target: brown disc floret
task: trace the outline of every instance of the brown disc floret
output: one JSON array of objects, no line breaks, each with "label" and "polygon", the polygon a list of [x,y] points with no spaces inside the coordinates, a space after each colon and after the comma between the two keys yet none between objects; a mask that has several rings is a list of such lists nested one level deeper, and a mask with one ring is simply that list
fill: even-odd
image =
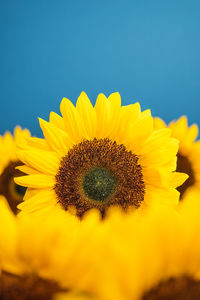
[{"label": "brown disc floret", "polygon": [[11,300],[53,300],[55,293],[63,291],[63,290],[56,282],[43,279],[34,274],[29,274],[21,276],[16,275],[2,271],[0,278],[0,299]]},{"label": "brown disc floret", "polygon": [[193,300],[200,299],[200,283],[199,281],[194,279],[187,276],[181,276],[183,277],[175,278],[171,278],[167,280],[162,282],[156,287],[147,292],[142,299],[143,300]]},{"label": "brown disc floret", "polygon": [[138,208],[144,199],[145,189],[143,178],[142,169],[138,162],[138,157],[130,151],[128,151],[124,145],[114,142],[107,138],[100,139],[96,139],[83,141],[72,148],[65,157],[63,157],[60,163],[59,171],[56,176],[56,183],[54,188],[59,202],[66,210],[70,207],[75,206],[78,216],[82,216],[84,212],[92,208],[98,208],[103,216],[109,206],[117,205],[125,209],[131,206]]}]

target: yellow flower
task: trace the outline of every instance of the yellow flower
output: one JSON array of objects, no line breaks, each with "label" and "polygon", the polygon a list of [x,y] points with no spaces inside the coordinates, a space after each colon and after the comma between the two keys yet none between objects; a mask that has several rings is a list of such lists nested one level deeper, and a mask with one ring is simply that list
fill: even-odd
[{"label": "yellow flower", "polygon": [[[167,231],[169,230],[162,231],[162,248],[160,248],[162,255],[161,264],[162,262],[162,268],[160,273],[160,277],[157,278],[157,282],[152,283],[144,288],[145,292],[140,299],[145,300],[160,300],[164,299],[177,300],[175,299],[186,300],[200,299],[200,258],[199,254],[200,252],[199,229],[200,231],[199,212],[200,207],[199,202],[199,197],[195,199],[195,193],[190,194],[191,199],[186,204],[181,206],[179,218],[175,224],[170,224],[172,221],[168,222],[168,226],[174,225],[173,230]],[[163,230],[163,224],[159,229]]]},{"label": "yellow flower", "polygon": [[[172,207],[156,203],[144,211],[138,210],[125,214],[118,207],[107,211],[108,217],[102,221],[97,211],[92,210],[83,216],[84,221],[80,221],[77,217],[63,210],[58,209],[50,212],[49,217],[45,219],[37,218],[36,216],[23,214],[17,218],[5,211],[5,204],[0,202],[0,217],[1,221],[0,234],[0,265],[3,271],[2,275],[14,274],[24,282],[34,274],[42,280],[42,286],[45,290],[49,283],[57,283],[57,286],[70,292],[64,295],[60,294],[58,299],[67,299],[124,300],[145,300],[159,287],[159,283],[166,284],[170,288],[173,282],[180,283],[184,290],[194,284],[198,287],[200,272],[200,262],[199,253],[200,249],[199,234],[200,227],[199,216],[199,210],[190,204],[197,199],[193,199],[179,209],[179,212]],[[181,296],[180,292],[172,289],[170,294],[177,293],[175,299],[184,300]]]},{"label": "yellow flower", "polygon": [[[199,211],[197,207],[188,203],[178,212],[171,207],[157,205],[153,206],[148,210],[139,213],[129,214],[123,217],[120,217],[113,213],[109,217],[105,219],[105,225],[107,222],[107,231],[106,250],[104,254],[101,268],[98,269],[98,282],[97,291],[98,299],[139,300],[161,300],[166,299],[173,300],[200,299],[200,258],[199,254],[200,250],[199,232],[200,228],[199,215]],[[191,199],[191,203],[198,199]]]},{"label": "yellow flower", "polygon": [[86,211],[92,208],[98,208],[103,216],[109,207],[116,205],[121,207],[125,210],[138,207],[148,205],[157,200],[173,205],[177,203],[179,195],[175,189],[186,179],[186,175],[172,172],[176,169],[176,155],[178,147],[178,143],[176,139],[170,137],[171,131],[167,129],[153,130],[153,119],[149,110],[141,112],[139,103],[121,107],[121,99],[118,93],[111,94],[107,99],[102,93],[97,98],[94,108],[83,91],[76,102],[76,109],[66,97],[62,101],[60,107],[62,117],[51,111],[49,122],[40,119],[40,125],[44,135],[44,139],[28,138],[28,146],[22,144],[18,153],[21,161],[26,165],[17,168],[28,175],[16,179],[16,183],[29,188],[25,202],[18,206],[24,213],[42,211],[46,213],[58,206],[65,210],[75,211],[78,216],[82,216]]},{"label": "yellow flower", "polygon": [[20,162],[16,152],[17,144],[23,142],[25,138],[31,136],[27,129],[23,130],[19,127],[16,127],[14,133],[14,137],[7,131],[4,136],[0,136],[0,195],[5,196],[10,206],[14,213],[18,212],[17,211],[17,205],[22,201],[25,190],[23,187],[19,186],[14,183],[13,177],[16,176],[24,175],[23,173],[15,169],[15,167],[23,163]]},{"label": "yellow flower", "polygon": [[[200,163],[199,159],[200,153],[200,141],[196,141],[198,134],[198,126],[195,124],[189,127],[187,121],[187,117],[183,116],[176,121],[172,121],[168,126],[171,129],[173,137],[179,140],[180,143],[177,158],[177,172],[182,172],[188,174],[189,178],[179,187],[177,189],[180,193],[180,199],[184,199],[187,198],[187,194],[195,190],[200,192]],[[155,117],[154,121],[156,129],[166,128],[167,126],[161,119]]]},{"label": "yellow flower", "polygon": [[[52,299],[51,297],[54,293],[62,291],[62,288],[58,286],[58,284],[53,281],[47,280],[40,277],[37,271],[37,269],[41,263],[42,255],[35,256],[34,250],[37,246],[37,240],[32,241],[32,252],[25,255],[22,250],[27,241],[23,239],[27,230],[31,234],[30,226],[25,228],[21,226],[28,225],[28,221],[24,222],[20,222],[17,217],[14,216],[10,210],[6,201],[3,197],[0,197],[0,217],[1,218],[0,235],[0,298],[5,300],[32,299],[46,299],[45,297]],[[38,235],[40,232],[38,229]]]},{"label": "yellow flower", "polygon": [[[64,287],[60,282],[55,280],[59,277],[55,275],[56,269],[52,269],[54,266],[54,250],[57,254],[57,248],[62,249],[62,245],[66,244],[66,238],[68,238],[68,243],[73,243],[73,238],[77,238],[76,243],[80,243],[78,239],[81,235],[77,234],[80,222],[77,218],[64,212],[54,212],[54,215],[46,221],[33,219],[31,216],[27,217],[26,216],[19,218],[12,213],[5,198],[0,196],[0,218],[1,222],[0,231],[0,298],[5,300],[50,299],[58,300],[63,299],[89,299],[86,293],[81,292],[78,288],[79,284],[74,285],[76,290],[72,290],[72,285],[67,279],[70,275],[74,278],[74,274],[79,272],[73,268],[65,270],[67,274]],[[65,252],[60,259],[67,263],[70,258],[70,244],[65,248]],[[85,262],[84,258],[79,263],[78,269],[84,269],[82,266]],[[79,278],[73,279],[77,282]],[[70,233],[68,233],[70,227]]]},{"label": "yellow flower", "polygon": [[[40,290],[44,291],[47,289],[59,292],[63,289],[71,292],[66,297],[86,298],[97,299],[128,299],[129,295],[136,294],[132,290],[132,280],[135,269],[142,271],[146,259],[145,255],[146,251],[143,244],[146,233],[147,235],[145,240],[147,245],[151,238],[150,221],[143,224],[142,220],[151,220],[147,213],[143,214],[138,209],[137,211],[126,215],[116,208],[108,212],[109,216],[102,221],[97,211],[91,211],[84,215],[84,222],[81,222],[78,218],[63,210],[58,209],[51,212],[48,218],[44,219],[38,218],[37,216],[24,214],[19,217],[15,217],[9,210],[6,202],[0,199],[0,217],[1,221],[0,234],[0,268],[2,271],[0,279],[0,291],[3,284],[5,299],[12,284],[12,290],[19,289],[21,295],[27,294],[31,289],[36,298],[37,289],[34,289],[34,284],[38,286]],[[138,277],[138,281],[137,286],[140,286],[143,281]],[[128,290],[128,294],[123,294],[123,289]],[[150,244],[148,250],[154,252]],[[12,300],[16,300],[12,294]],[[160,218],[164,216],[161,212]],[[151,215],[154,219],[155,214]],[[151,267],[151,263],[147,266]]]}]

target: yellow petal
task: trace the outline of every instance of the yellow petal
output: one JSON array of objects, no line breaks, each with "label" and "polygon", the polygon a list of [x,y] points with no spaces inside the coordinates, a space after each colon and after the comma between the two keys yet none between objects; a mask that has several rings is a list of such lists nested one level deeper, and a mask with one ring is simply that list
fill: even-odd
[{"label": "yellow petal", "polygon": [[27,188],[25,194],[23,198],[24,201],[32,197],[38,193],[38,190],[33,188]]},{"label": "yellow petal", "polygon": [[27,141],[26,139],[28,146],[29,146],[43,150],[48,151],[50,150],[47,143],[44,139],[33,137],[29,137],[31,138],[27,138]]},{"label": "yellow petal", "polygon": [[[146,152],[139,156],[141,165],[151,167],[162,166],[166,169],[166,164],[168,164],[171,160],[171,164],[168,165],[172,167],[171,171],[174,171],[176,167],[176,154],[178,150],[178,140],[171,138],[162,145],[159,143],[156,145],[159,147],[152,147],[152,151]],[[170,169],[167,169],[168,173]]]},{"label": "yellow petal", "polygon": [[44,191],[40,191],[32,197],[25,201],[19,204],[18,207],[19,209],[29,213],[35,211],[33,210],[38,210],[42,208],[42,207],[49,206],[49,204],[56,204],[57,202],[54,191],[48,190],[42,190]]},{"label": "yellow petal", "polygon": [[149,185],[158,186],[158,187],[163,185],[163,178],[159,171],[153,168],[144,168],[142,169],[143,179],[145,183],[145,185]]},{"label": "yellow petal", "polygon": [[56,112],[51,112],[50,114],[49,121],[50,123],[61,129],[65,131],[65,125],[62,117],[55,113]]},{"label": "yellow petal", "polygon": [[27,187],[36,188],[46,188],[51,187],[53,188],[55,184],[55,178],[56,177],[47,175],[39,174],[32,174],[34,175],[30,175],[18,177],[14,178],[14,181],[19,185]]},{"label": "yellow petal", "polygon": [[175,188],[179,187],[180,186],[187,180],[189,176],[187,174],[178,172],[175,172],[171,174],[171,186]]},{"label": "yellow petal", "polygon": [[16,126],[14,130],[14,138],[17,144],[18,143],[19,143],[29,137],[30,137],[30,133],[28,129],[26,129],[22,130],[20,126]]},{"label": "yellow petal", "polygon": [[138,119],[140,117],[141,111],[140,104],[138,103],[137,103],[129,105],[125,106],[124,105],[121,109],[121,121],[120,126],[124,125],[125,126],[129,123],[135,123]]},{"label": "yellow petal", "polygon": [[187,119],[187,117],[186,116],[182,116],[182,117],[177,120],[178,121],[173,121],[169,124],[169,128],[172,130],[173,134],[173,136],[179,139],[179,138],[182,134],[184,136],[186,134],[188,126]]},{"label": "yellow petal", "polygon": [[154,125],[155,129],[160,129],[168,127],[167,126],[165,123],[161,118],[155,117],[154,120]]},{"label": "yellow petal", "polygon": [[80,142],[83,138],[87,138],[85,135],[83,122],[79,114],[79,113],[71,102],[71,101],[64,97],[60,105],[60,110],[64,120],[65,126],[67,132],[74,142]]},{"label": "yellow petal", "polygon": [[21,165],[23,166],[19,166],[15,168],[26,174],[39,174],[39,171],[36,170],[25,165]]},{"label": "yellow petal", "polygon": [[153,131],[149,138],[142,144],[142,149],[140,153],[141,154],[147,153],[151,151],[153,151],[159,148],[158,146],[158,142],[161,147],[165,141],[166,143],[166,139],[168,139],[169,138],[171,134],[171,130],[167,128],[163,128],[165,129],[161,129]]},{"label": "yellow petal", "polygon": [[110,111],[109,126],[108,130],[109,134],[109,137],[114,138],[116,135],[117,130],[118,132],[120,118],[121,102],[121,98],[119,93],[112,93],[108,98],[109,103],[110,107]]},{"label": "yellow petal", "polygon": [[52,175],[56,175],[57,172],[59,167],[59,160],[55,153],[47,151],[37,150],[31,150],[29,151],[19,151],[19,159],[25,163],[27,165],[43,173],[49,174]]},{"label": "yellow petal", "polygon": [[47,122],[45,120],[39,119],[40,125],[42,129],[44,135],[48,145],[49,145],[49,148],[56,152],[60,155],[63,156],[67,153],[69,148],[71,148],[73,144],[67,133],[62,130],[58,128],[54,125]]},{"label": "yellow petal", "polygon": [[126,139],[130,144],[133,150],[134,151],[138,152],[141,147],[141,145],[151,134],[153,130],[153,118],[150,116],[145,117],[147,118],[140,118],[136,123],[132,124],[131,123],[128,129],[127,127]]},{"label": "yellow petal", "polygon": [[139,102],[131,105],[121,107],[120,120],[120,125],[118,129],[117,134],[116,141],[118,141],[120,143],[126,143],[127,146],[128,144],[126,138],[127,133],[127,129],[131,126],[133,127],[136,122],[137,124],[137,122],[141,116],[141,111]]},{"label": "yellow petal", "polygon": [[87,95],[83,92],[82,92],[78,98],[76,105],[77,110],[79,113],[80,117],[81,117],[84,124],[85,129],[87,132],[89,138],[91,139],[95,137],[97,121],[96,118],[96,113]]},{"label": "yellow petal", "polygon": [[106,137],[108,132],[108,123],[110,115],[110,105],[108,100],[105,96],[103,93],[99,94],[96,101],[95,108],[97,119],[97,124],[96,137],[99,138]]},{"label": "yellow petal", "polygon": [[195,141],[198,135],[198,126],[195,124],[194,124],[189,128],[187,137],[187,141],[191,143]]}]

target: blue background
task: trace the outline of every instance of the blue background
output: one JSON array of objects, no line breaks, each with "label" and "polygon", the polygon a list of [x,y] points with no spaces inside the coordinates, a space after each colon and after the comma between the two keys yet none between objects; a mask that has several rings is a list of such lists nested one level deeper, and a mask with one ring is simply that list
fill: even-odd
[{"label": "blue background", "polygon": [[94,103],[98,93],[102,92],[108,95],[115,91],[119,91],[124,105],[133,102],[140,101],[142,109],[151,108],[153,115],[159,115],[167,121],[186,113],[190,123],[199,122],[200,84],[200,1],[139,1],[102,1],[32,0],[0,0],[0,28],[1,32],[0,49],[0,134],[7,129],[12,130],[16,124],[30,128],[34,135],[41,135],[37,119],[38,116],[47,119],[51,110],[59,112],[59,103],[64,96],[70,99],[74,102],[83,89]]}]

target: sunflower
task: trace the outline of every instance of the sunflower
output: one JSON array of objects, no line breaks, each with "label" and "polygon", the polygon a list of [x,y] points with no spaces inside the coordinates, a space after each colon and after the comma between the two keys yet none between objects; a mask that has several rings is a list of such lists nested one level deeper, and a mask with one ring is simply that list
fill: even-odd
[{"label": "sunflower", "polygon": [[16,184],[13,180],[14,176],[18,176],[25,175],[20,171],[14,168],[22,164],[16,154],[17,144],[23,142],[25,138],[31,136],[27,129],[23,130],[18,126],[17,128],[16,126],[13,137],[8,131],[2,136],[0,136],[0,195],[3,195],[7,200],[10,206],[14,213],[17,213],[17,206],[22,200],[26,189],[23,187]]},{"label": "sunflower", "polygon": [[[40,255],[35,256],[34,249],[36,253],[38,239],[33,241],[32,242],[32,252],[27,253],[23,253],[25,242],[24,238],[28,230],[30,236],[31,223],[27,220],[24,222],[19,220],[11,211],[5,199],[1,195],[0,202],[0,216],[1,220],[0,237],[0,298],[7,300],[16,300],[20,299],[24,300],[31,299],[29,300],[38,299],[52,299],[52,296],[57,292],[61,292],[62,289],[56,282],[42,278],[38,273],[39,267],[42,263],[41,259],[42,251],[41,251]],[[25,228],[23,225],[29,225]],[[38,236],[41,231],[38,230]],[[39,246],[42,250],[42,245]],[[32,257],[32,263],[31,260],[31,255]]]},{"label": "sunflower", "polygon": [[[179,148],[177,156],[177,172],[182,172],[188,174],[188,179],[180,186],[176,189],[180,192],[180,200],[187,198],[187,194],[194,191],[200,192],[200,164],[199,160],[200,152],[200,141],[196,141],[198,134],[198,126],[195,124],[189,127],[186,116],[183,116],[176,121],[172,121],[168,126],[171,130],[173,137],[179,140]],[[164,121],[156,117],[154,120],[156,130],[157,129],[166,128],[167,126],[164,122]]]},{"label": "sunflower", "polygon": [[[74,285],[76,290],[72,290],[72,284],[66,280],[63,287],[60,282],[54,279],[57,278],[55,273],[56,269],[52,270],[53,266],[53,253],[57,248],[61,248],[65,238],[68,237],[68,239],[73,236],[72,232],[67,235],[69,225],[72,230],[77,231],[80,222],[73,222],[73,226],[70,225],[74,216],[65,214],[64,216],[58,212],[53,214],[53,222],[51,218],[46,221],[37,221],[30,217],[23,217],[19,218],[12,213],[5,198],[0,196],[0,217],[1,221],[0,232],[0,299],[9,300],[33,300],[37,299],[42,300],[47,300],[82,299],[89,299],[89,294],[78,289],[78,284]],[[61,259],[65,262],[69,259],[68,251],[69,245],[65,250]],[[68,270],[69,275],[73,277],[74,269]],[[79,270],[84,263],[84,259],[79,265]],[[66,226],[64,231],[63,228],[64,224]],[[77,244],[79,236],[77,234]],[[76,277],[76,282],[79,280]]]},{"label": "sunflower", "polygon": [[44,135],[44,139],[34,138],[27,138],[27,145],[20,144],[19,158],[25,165],[17,168],[28,175],[16,178],[15,182],[20,185],[28,187],[27,200],[18,207],[24,212],[34,212],[39,211],[48,212],[58,206],[63,209],[72,211],[81,217],[86,211],[92,208],[97,208],[103,217],[109,206],[120,206],[125,210],[147,205],[158,199],[169,204],[176,204],[179,196],[175,188],[181,184],[186,178],[185,174],[174,173],[176,166],[176,155],[178,148],[178,141],[170,137],[171,131],[167,129],[153,130],[153,119],[149,110],[141,112],[139,103],[121,107],[121,99],[118,93],[111,94],[107,99],[102,93],[97,98],[94,108],[86,95],[83,91],[77,100],[76,107],[65,97],[62,101],[60,107],[62,117],[51,111],[49,122],[40,119],[40,125]]},{"label": "sunflower", "polygon": [[166,247],[165,251],[161,250],[163,253],[162,261],[163,267],[160,273],[160,277],[157,281],[157,283],[151,284],[147,287],[145,292],[141,298],[143,300],[177,300],[175,299],[184,300],[200,299],[200,260],[199,253],[200,249],[199,234],[200,227],[199,216],[199,211],[200,207],[198,201],[200,199],[193,198],[191,193],[190,195],[191,199],[184,205],[182,205],[180,212],[180,218],[178,222],[178,227],[174,227],[173,233],[165,231],[163,235],[163,241],[167,241],[167,243],[163,242],[163,246]]},{"label": "sunflower", "polygon": [[[171,207],[156,205],[145,211],[124,216],[124,220],[112,213],[109,217],[109,225],[107,229],[109,232],[106,247],[106,252],[103,257],[102,268],[97,272],[102,275],[98,278],[99,286],[97,286],[99,299],[138,300],[187,300],[200,299],[200,260],[199,253],[200,249],[199,234],[200,227],[199,216],[199,211],[196,206],[190,204],[198,199],[192,199],[178,212]],[[106,218],[105,223],[107,222],[108,218]]]},{"label": "sunflower", "polygon": [[[183,289],[194,287],[198,288],[200,276],[200,261],[199,256],[200,244],[198,239],[200,227],[198,211],[189,201],[179,212],[172,207],[156,203],[144,211],[138,210],[126,214],[117,207],[107,210],[108,217],[102,221],[97,210],[91,210],[83,216],[85,222],[80,222],[79,218],[68,212],[58,209],[50,212],[49,218],[43,219],[38,218],[33,215],[29,216],[23,214],[17,218],[4,209],[3,202],[0,206],[0,217],[1,221],[0,236],[0,262],[3,276],[9,274],[5,282],[11,280],[13,289],[20,286],[11,277],[15,274],[18,280],[23,279],[23,287],[27,286],[25,281],[33,275],[44,282],[45,288],[52,284],[57,286],[56,293],[66,289],[65,295],[60,295],[58,299],[67,299],[124,300],[149,300],[152,293],[161,293],[160,286],[167,283],[168,293],[171,287],[170,297],[176,294],[176,299],[183,300],[181,292],[173,289],[173,283],[181,284]],[[194,295],[198,294],[198,289],[191,294],[194,298],[187,299],[195,299]],[[32,288],[31,282],[27,287]]]}]

